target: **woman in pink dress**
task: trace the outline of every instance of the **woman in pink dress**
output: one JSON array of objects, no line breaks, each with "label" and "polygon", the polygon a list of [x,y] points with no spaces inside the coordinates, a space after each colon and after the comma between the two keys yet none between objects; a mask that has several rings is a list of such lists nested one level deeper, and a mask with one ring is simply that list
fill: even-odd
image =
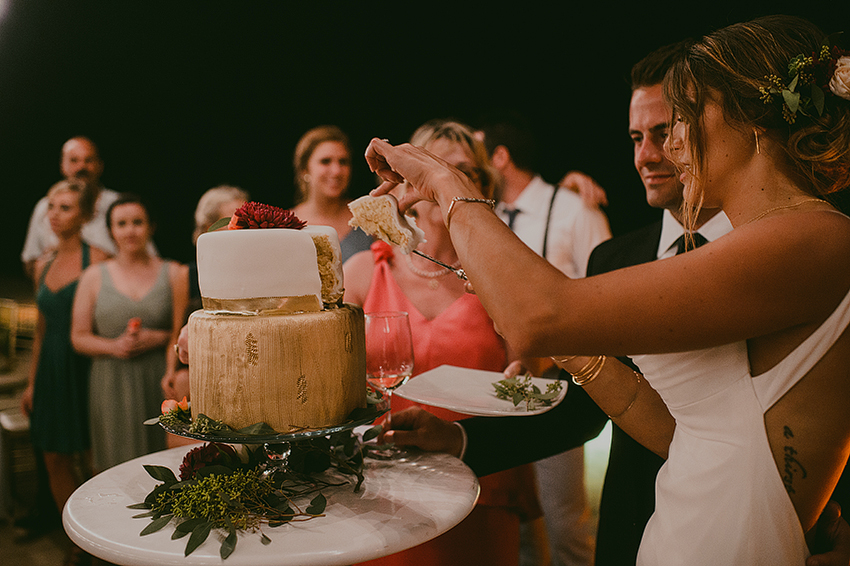
[{"label": "woman in pink dress", "polygon": [[[346,286],[345,301],[363,306],[365,312],[403,311],[409,314],[414,344],[414,376],[443,364],[502,372],[508,359],[505,343],[495,330],[492,322],[475,295],[466,293],[463,282],[450,271],[415,255],[406,255],[384,242],[376,242],[370,250],[354,255],[344,266]],[[367,563],[373,565],[415,564],[420,565],[517,565],[519,553],[519,519],[539,515],[531,468],[524,466],[481,478],[481,496],[473,512],[454,529],[420,546]],[[449,121],[431,121],[414,132],[411,142],[432,152],[466,173],[485,194],[492,195],[494,178],[483,146],[465,125]],[[435,204],[423,202],[411,209],[427,240],[418,247],[421,251],[449,265],[460,265],[439,209]],[[457,420],[465,416],[443,409],[426,406],[428,411],[446,419]],[[393,397],[393,412],[414,404],[399,397]]]}]

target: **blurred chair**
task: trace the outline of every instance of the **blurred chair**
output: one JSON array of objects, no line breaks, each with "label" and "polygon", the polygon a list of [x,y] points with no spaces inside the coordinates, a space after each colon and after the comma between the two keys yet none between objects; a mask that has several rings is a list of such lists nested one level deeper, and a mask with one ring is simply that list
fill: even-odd
[{"label": "blurred chair", "polygon": [[36,488],[36,462],[29,436],[29,420],[21,411],[19,406],[0,411],[0,516],[14,517],[17,510],[31,508]]},{"label": "blurred chair", "polygon": [[17,347],[18,309],[16,301],[8,299],[0,299],[0,374],[10,373],[15,367],[17,359],[16,353]]}]

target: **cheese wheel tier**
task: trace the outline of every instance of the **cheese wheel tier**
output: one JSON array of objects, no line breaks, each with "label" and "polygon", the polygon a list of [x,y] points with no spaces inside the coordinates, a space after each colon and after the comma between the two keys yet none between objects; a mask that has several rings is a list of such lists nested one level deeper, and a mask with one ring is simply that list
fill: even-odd
[{"label": "cheese wheel tier", "polygon": [[344,303],[341,307],[313,313],[248,316],[213,314],[198,310],[189,318],[191,408],[193,419],[202,414],[238,429],[263,421],[282,434],[303,429],[319,429],[344,423],[353,409],[366,407],[364,314],[360,307]]}]

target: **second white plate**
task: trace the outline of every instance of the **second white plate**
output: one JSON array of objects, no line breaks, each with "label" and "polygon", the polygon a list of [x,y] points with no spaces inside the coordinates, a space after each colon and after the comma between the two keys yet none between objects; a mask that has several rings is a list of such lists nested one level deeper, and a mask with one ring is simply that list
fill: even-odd
[{"label": "second white plate", "polygon": [[[567,382],[562,380],[562,389],[559,395],[550,405],[528,410],[523,402],[515,407],[512,401],[497,398],[495,389],[492,384],[504,378],[503,373],[442,365],[410,379],[406,384],[395,390],[394,394],[415,402],[451,410],[460,413],[475,416],[528,416],[546,412],[562,401],[567,389]],[[532,377],[532,382],[542,391],[546,392],[546,387],[552,380],[542,378]]]}]

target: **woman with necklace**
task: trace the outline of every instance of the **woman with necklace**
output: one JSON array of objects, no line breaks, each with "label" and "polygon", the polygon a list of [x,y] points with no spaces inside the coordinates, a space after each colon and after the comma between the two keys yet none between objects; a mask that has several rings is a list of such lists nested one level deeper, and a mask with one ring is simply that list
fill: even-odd
[{"label": "woman with necklace", "polygon": [[[33,357],[28,386],[22,395],[21,408],[30,418],[30,434],[34,448],[42,451],[51,491],[57,506],[60,511],[72,493],[87,478],[79,476],[78,469],[86,476],[90,473],[90,442],[88,416],[88,376],[90,361],[73,350],[70,340],[71,310],[79,278],[85,268],[106,259],[109,255],[99,248],[91,247],[81,238],[81,228],[94,214],[95,194],[81,182],[64,180],[49,189],[47,218],[58,239],[57,247],[35,264],[36,300],[38,307],[38,322],[33,347]],[[72,545],[65,564],[76,564],[85,558],[83,551]]]},{"label": "woman with necklace", "polygon": [[162,400],[160,382],[166,372],[166,345],[176,342],[188,302],[188,270],[186,266],[151,255],[146,248],[155,228],[148,209],[138,196],[124,193],[110,207],[106,216],[107,227],[118,251],[115,258],[87,270],[82,276],[74,306],[71,338],[76,351],[93,358],[90,381],[90,404],[93,462],[96,471],[101,471],[125,461],[167,447],[162,429],[143,425],[144,421],[159,413]]},{"label": "woman with necklace", "polygon": [[[466,293],[465,284],[447,268],[441,268],[415,254],[406,255],[384,242],[376,242],[370,251],[360,252],[344,264],[345,302],[362,305],[366,312],[391,311],[408,311],[414,346],[414,376],[444,364],[501,372],[509,359],[505,342],[496,332],[492,322],[475,295]],[[433,540],[410,550],[367,563],[371,566],[418,564],[425,566],[453,564],[474,565],[517,565],[519,553],[519,523],[522,518],[539,516],[531,468],[523,466],[481,478],[482,491],[475,509],[459,526]],[[493,195],[494,179],[484,147],[467,126],[452,121],[431,121],[419,128],[412,136],[411,143],[426,149],[464,172],[484,195]],[[423,201],[412,208],[411,214],[426,235],[418,250],[455,268],[460,264],[438,206]],[[455,420],[464,416],[444,409],[424,407],[430,412],[443,418]],[[414,404],[396,395],[393,399],[393,412]]]},{"label": "woman with necklace", "polygon": [[[480,299],[512,345],[526,355],[551,355],[623,430],[666,459],[656,481],[656,509],[643,535],[637,564],[804,564],[818,542],[810,536],[850,454],[850,382],[846,369],[850,360],[850,220],[821,197],[850,187],[850,54],[833,45],[816,26],[798,17],[770,16],[723,28],[695,42],[665,77],[664,90],[675,119],[666,143],[685,186],[685,221],[690,227],[702,207],[723,209],[735,229],[727,235],[686,254],[580,280],[569,280],[527,250],[480,201],[480,192],[459,173],[417,148],[373,140],[366,155],[372,169],[387,181],[374,194],[378,196],[404,181],[412,187],[399,202],[402,211],[420,199],[439,203],[466,271]],[[631,355],[644,376],[606,364],[607,355]]]}]

